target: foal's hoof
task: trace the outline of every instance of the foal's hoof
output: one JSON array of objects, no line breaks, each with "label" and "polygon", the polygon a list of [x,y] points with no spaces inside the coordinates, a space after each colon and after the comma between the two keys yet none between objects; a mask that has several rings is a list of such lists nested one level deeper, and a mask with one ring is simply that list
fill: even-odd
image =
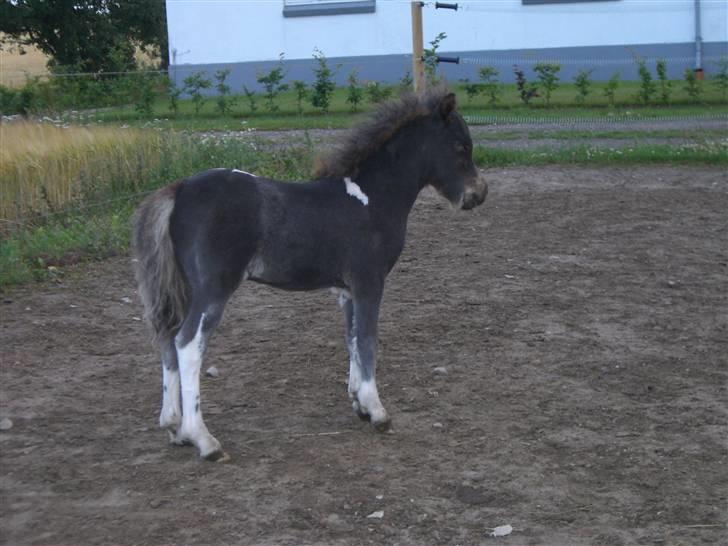
[{"label": "foal's hoof", "polygon": [[392,433],[392,426],[391,419],[387,418],[387,419],[377,422],[372,422],[372,425],[375,430],[380,433]]},{"label": "foal's hoof", "polygon": [[230,456],[225,452],[220,449],[212,452],[202,457],[205,460],[211,462],[222,463],[230,461]]}]

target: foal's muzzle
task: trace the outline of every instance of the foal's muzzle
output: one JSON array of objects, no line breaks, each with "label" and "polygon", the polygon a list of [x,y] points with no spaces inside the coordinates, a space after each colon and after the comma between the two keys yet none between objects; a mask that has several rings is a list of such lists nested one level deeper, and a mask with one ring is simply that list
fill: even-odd
[{"label": "foal's muzzle", "polygon": [[479,173],[478,177],[466,185],[463,195],[461,209],[464,210],[469,210],[478,206],[484,202],[488,192],[488,186],[482,173]]}]

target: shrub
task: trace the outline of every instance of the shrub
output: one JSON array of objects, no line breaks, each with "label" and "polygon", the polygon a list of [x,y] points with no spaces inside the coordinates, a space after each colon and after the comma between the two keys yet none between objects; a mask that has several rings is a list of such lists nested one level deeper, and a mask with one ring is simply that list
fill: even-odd
[{"label": "shrub", "polygon": [[486,66],[479,69],[479,76],[482,82],[481,89],[488,98],[488,104],[494,106],[498,102],[501,91],[498,82],[499,71],[494,67],[490,66]]},{"label": "shrub", "polygon": [[156,95],[155,88],[156,78],[154,74],[142,73],[137,79],[137,89],[136,93],[137,97],[135,103],[135,110],[142,115],[149,118],[153,116],[153,106]]},{"label": "shrub", "polygon": [[538,85],[527,81],[524,71],[519,68],[518,65],[514,65],[514,73],[516,77],[516,84],[520,99],[527,107],[530,103],[530,101],[533,97],[538,96]]},{"label": "shrub", "polygon": [[695,72],[692,68],[687,68],[684,73],[684,78],[685,84],[684,88],[687,93],[693,101],[698,101],[703,91],[702,81],[698,80]]},{"label": "shrub", "polygon": [[384,85],[379,82],[374,81],[367,84],[366,91],[369,98],[369,102],[375,104],[383,102],[389,98],[392,92],[391,88]]},{"label": "shrub", "polygon": [[615,105],[616,92],[620,84],[620,73],[616,71],[607,82],[604,89],[603,94],[607,99],[611,107],[614,107]]},{"label": "shrub", "polygon": [[404,75],[399,81],[398,86],[400,95],[411,92],[413,89],[413,79],[410,71],[407,71]]},{"label": "shrub", "polygon": [[348,79],[347,95],[346,102],[351,105],[351,112],[356,112],[359,104],[363,99],[364,92],[357,77],[358,71],[355,69],[349,74]]},{"label": "shrub", "polygon": [[308,90],[307,86],[305,82],[298,80],[292,81],[292,84],[296,97],[297,113],[298,111],[299,115],[303,114],[303,102],[308,95]]},{"label": "shrub", "polygon": [[175,84],[175,82],[169,79],[167,87],[167,91],[168,107],[170,111],[172,111],[173,115],[176,116],[179,110],[179,100],[183,90]]},{"label": "shrub", "polygon": [[243,87],[243,91],[249,106],[250,113],[254,115],[258,108],[257,103],[257,94],[244,85]]},{"label": "shrub", "polygon": [[278,106],[275,104],[275,100],[279,93],[288,89],[288,85],[282,83],[285,76],[283,65],[283,54],[280,54],[278,66],[265,74],[258,75],[257,82],[263,85],[265,90],[264,96],[266,101],[266,106],[269,112],[274,112],[278,110]]},{"label": "shrub", "polygon": [[195,114],[199,114],[199,113],[204,105],[204,97],[201,90],[211,88],[212,82],[204,77],[204,72],[199,71],[192,74],[183,80],[185,92],[189,93],[193,103]]},{"label": "shrub", "polygon": [[656,71],[658,78],[660,95],[660,99],[663,104],[667,105],[670,97],[672,84],[667,77],[667,67],[665,59],[659,59],[656,64]]},{"label": "shrub", "polygon": [[586,70],[584,69],[580,69],[574,78],[574,82],[578,92],[576,98],[576,102],[582,106],[585,102],[587,97],[591,91],[592,80],[589,78],[595,69]]},{"label": "shrub", "polygon": [[313,56],[317,62],[318,66],[314,69],[315,79],[313,86],[313,92],[310,98],[313,106],[320,109],[324,113],[328,113],[329,108],[332,96],[335,89],[335,85],[333,81],[334,72],[329,67],[325,56],[320,50],[315,49]]},{"label": "shrub", "polygon": [[462,79],[463,87],[467,97],[468,104],[471,104],[473,99],[481,92],[481,85],[477,83],[472,83],[467,79]]},{"label": "shrub", "polygon": [[231,96],[231,88],[226,82],[227,77],[230,73],[229,69],[215,71],[215,75],[216,83],[215,87],[218,94],[216,98],[216,106],[219,113],[224,116],[230,113],[236,102],[236,98]]},{"label": "shrub", "polygon": [[439,78],[437,76],[437,68],[438,64],[437,55],[437,51],[442,41],[447,38],[447,34],[441,31],[430,43],[430,48],[424,48],[423,57],[424,70],[427,80],[430,85],[435,85],[439,82]]},{"label": "shrub", "polygon": [[559,77],[557,75],[561,68],[560,64],[554,63],[537,62],[533,69],[537,74],[540,82],[540,86],[543,90],[543,96],[546,107],[550,106],[550,99],[553,92],[558,86]]},{"label": "shrub", "polygon": [[722,98],[725,101],[728,97],[728,57],[722,56],[718,62],[718,71],[715,75],[712,80],[715,86],[720,90]]},{"label": "shrub", "polygon": [[638,92],[637,99],[640,103],[647,104],[651,102],[653,96],[656,91],[656,86],[653,80],[653,78],[643,59],[637,59],[638,68],[638,72],[640,80],[640,88]]}]

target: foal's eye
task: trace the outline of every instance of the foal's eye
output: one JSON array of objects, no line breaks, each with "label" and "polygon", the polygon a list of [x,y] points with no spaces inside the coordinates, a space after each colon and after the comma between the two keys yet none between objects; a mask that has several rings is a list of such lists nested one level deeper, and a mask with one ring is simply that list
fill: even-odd
[{"label": "foal's eye", "polygon": [[468,153],[470,148],[468,144],[464,143],[458,143],[457,142],[456,147],[457,152],[462,153]]}]

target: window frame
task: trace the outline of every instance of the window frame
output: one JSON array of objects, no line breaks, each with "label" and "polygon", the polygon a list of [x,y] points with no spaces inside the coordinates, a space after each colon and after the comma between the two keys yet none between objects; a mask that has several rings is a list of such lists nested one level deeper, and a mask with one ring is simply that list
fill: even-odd
[{"label": "window frame", "polygon": [[348,14],[375,13],[376,9],[376,0],[340,0],[333,2],[317,2],[312,0],[308,3],[304,3],[291,5],[283,1],[283,17],[299,17],[326,16]]},{"label": "window frame", "polygon": [[523,6],[538,5],[560,4],[581,3],[608,2],[621,1],[619,0],[521,0]]}]

